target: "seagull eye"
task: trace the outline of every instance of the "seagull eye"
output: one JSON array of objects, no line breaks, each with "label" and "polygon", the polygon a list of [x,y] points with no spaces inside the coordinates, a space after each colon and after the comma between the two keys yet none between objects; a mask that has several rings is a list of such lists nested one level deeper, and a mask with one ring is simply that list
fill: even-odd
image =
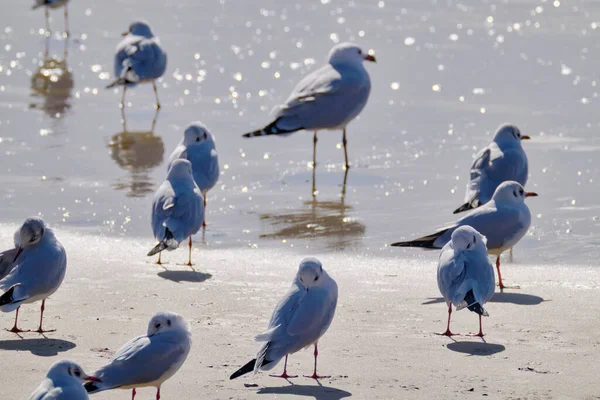
[{"label": "seagull eye", "polygon": [[81,372],[79,370],[75,370],[75,374],[78,378],[79,377],[81,376]]},{"label": "seagull eye", "polygon": [[205,132],[203,136],[204,136],[204,139],[207,139],[207,133]]},{"label": "seagull eye", "polygon": [[200,138],[198,136],[196,139],[196,142],[200,142]]},{"label": "seagull eye", "polygon": [[360,48],[358,51],[359,56],[360,55],[362,55],[362,51]]},{"label": "seagull eye", "polygon": [[520,189],[519,192],[522,196],[524,194],[524,190],[522,189]]},{"label": "seagull eye", "polygon": [[518,197],[517,191],[515,191],[517,190],[513,191],[514,196],[517,197]]},{"label": "seagull eye", "polygon": [[161,323],[157,323],[156,325],[155,323],[155,328],[158,329],[161,327]]},{"label": "seagull eye", "polygon": [[37,240],[37,236],[33,236],[30,240],[29,242],[32,243],[36,241]]},{"label": "seagull eye", "polygon": [[320,276],[316,276],[314,279],[315,282],[318,281],[319,277]]},{"label": "seagull eye", "polygon": [[469,243],[468,245],[467,243],[466,249],[470,249],[471,245],[471,243]]}]

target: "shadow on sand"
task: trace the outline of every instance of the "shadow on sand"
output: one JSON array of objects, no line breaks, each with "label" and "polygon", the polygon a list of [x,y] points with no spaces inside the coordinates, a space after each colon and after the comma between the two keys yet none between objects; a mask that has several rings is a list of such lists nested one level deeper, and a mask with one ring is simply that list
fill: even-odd
[{"label": "shadow on sand", "polygon": [[487,356],[499,353],[505,350],[505,346],[499,344],[495,344],[483,342],[467,341],[461,342],[453,342],[448,344],[447,348],[455,352],[464,353],[476,356]]},{"label": "shadow on sand", "polygon": [[211,274],[188,270],[166,270],[160,272],[157,274],[159,277],[179,283],[184,282],[203,282],[211,278],[212,276]]},{"label": "shadow on sand", "polygon": [[319,384],[318,386],[308,385],[297,385],[293,384],[289,386],[277,387],[269,387],[260,389],[257,393],[260,394],[268,394],[291,395],[308,397],[312,397],[316,400],[337,400],[352,396],[352,394],[346,391],[330,387],[323,386]]},{"label": "shadow on sand", "polygon": [[[509,303],[517,305],[538,305],[543,302],[548,301],[538,296],[520,293],[508,292],[499,292],[494,294],[494,295],[490,301],[492,303]],[[428,305],[440,303],[444,303],[444,298],[429,298],[428,301],[423,302],[422,305]]]},{"label": "shadow on sand", "polygon": [[24,339],[0,341],[0,350],[17,351],[28,351],[35,355],[45,357],[55,356],[59,353],[68,351],[76,347],[75,343],[69,341],[57,339],[38,338],[40,339]]}]

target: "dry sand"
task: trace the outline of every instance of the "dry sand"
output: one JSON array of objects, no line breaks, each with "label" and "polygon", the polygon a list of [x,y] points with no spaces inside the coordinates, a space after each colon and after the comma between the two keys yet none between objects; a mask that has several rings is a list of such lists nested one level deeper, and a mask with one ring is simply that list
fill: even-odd
[{"label": "dry sand", "polygon": [[[350,253],[319,255],[329,273],[338,281],[340,292],[338,311],[331,328],[320,343],[320,373],[333,376],[318,382],[301,377],[288,382],[263,373],[229,382],[229,375],[253,356],[258,347],[251,338],[265,328],[274,305],[290,284],[301,257],[297,253],[258,250],[194,250],[197,273],[177,264],[169,264],[167,272],[144,256],[152,243],[148,240],[128,240],[96,237],[58,231],[69,257],[67,277],[59,291],[47,302],[45,327],[58,329],[44,337],[30,332],[19,336],[4,331],[0,332],[2,371],[1,399],[26,399],[56,360],[66,358],[79,362],[89,374],[104,363],[127,339],[145,332],[150,317],[158,310],[172,310],[185,316],[191,323],[194,341],[192,351],[181,371],[163,385],[162,399],[288,399],[292,398],[339,399],[350,397],[361,399],[451,399],[455,398],[526,399],[597,399],[600,387],[595,369],[600,359],[599,269],[582,266],[519,265],[519,248],[515,253],[515,263],[505,263],[503,272],[508,282],[517,281],[522,289],[496,295],[487,308],[491,316],[484,320],[485,341],[464,335],[451,339],[433,334],[445,328],[446,306],[440,301],[435,279],[436,253],[422,253],[421,260],[366,258]],[[302,375],[312,373],[312,351],[305,350],[290,357],[289,373]],[[477,316],[465,310],[454,314],[453,330],[463,333],[477,330]],[[39,316],[39,304],[21,307],[21,328],[36,328]],[[130,392],[121,390],[93,395],[94,399],[130,399]],[[165,257],[173,263],[185,261],[186,251],[180,250]],[[0,326],[10,328],[15,314],[0,314]],[[12,227],[3,226],[0,241],[8,247]],[[154,399],[154,389],[139,389],[137,399]]]}]

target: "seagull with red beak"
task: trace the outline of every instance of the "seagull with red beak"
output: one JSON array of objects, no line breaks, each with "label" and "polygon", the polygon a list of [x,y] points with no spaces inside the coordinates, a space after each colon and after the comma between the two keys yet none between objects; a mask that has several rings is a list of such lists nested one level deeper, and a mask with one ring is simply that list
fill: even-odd
[{"label": "seagull with red beak", "polygon": [[467,225],[472,227],[487,238],[487,250],[489,254],[496,256],[496,265],[500,289],[511,288],[519,288],[515,286],[511,287],[504,285],[500,269],[500,255],[518,243],[526,235],[531,223],[531,213],[525,202],[526,197],[538,196],[532,192],[526,192],[520,183],[513,181],[507,181],[499,185],[489,202],[480,207],[473,210],[453,224],[432,234],[414,240],[394,243],[390,246],[405,247],[418,247],[430,249],[441,249],[450,241],[453,233],[458,227]]},{"label": "seagull with red beak", "polygon": [[31,400],[89,400],[87,392],[83,386],[84,382],[102,382],[97,378],[92,376],[88,376],[78,364],[74,362],[66,360],[62,360],[53,364],[50,368],[44,380],[28,399]]},{"label": "seagull with red beak", "polygon": [[10,332],[16,333],[25,332],[17,327],[19,309],[21,305],[42,301],[39,329],[35,331],[39,333],[51,332],[43,329],[43,317],[45,306],[45,300],[59,288],[64,278],[66,270],[66,253],[62,245],[56,238],[52,230],[46,226],[43,220],[38,217],[32,217],[27,219],[15,234],[15,242],[16,248],[4,253],[14,254],[10,271],[0,281],[0,311],[5,312],[16,311],[15,323]]},{"label": "seagull with red beak", "polygon": [[263,128],[243,135],[245,137],[251,137],[271,135],[288,135],[296,131],[305,130],[314,131],[313,144],[313,168],[316,168],[316,156],[317,132],[321,130],[343,130],[342,140],[345,157],[345,170],[349,168],[346,131],[347,125],[358,116],[365,106],[369,97],[371,86],[370,77],[363,64],[364,61],[375,62],[375,57],[371,51],[365,52],[358,45],[351,43],[341,43],[334,46],[330,51],[328,61],[325,65],[309,74],[299,82],[285,103],[277,107],[277,111],[272,122]]}]

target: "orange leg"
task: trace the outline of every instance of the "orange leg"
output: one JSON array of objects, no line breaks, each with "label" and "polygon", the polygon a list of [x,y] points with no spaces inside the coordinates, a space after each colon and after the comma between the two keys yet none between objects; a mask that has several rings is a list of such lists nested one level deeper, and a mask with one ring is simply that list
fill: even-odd
[{"label": "orange leg", "polygon": [[132,400],[134,400],[136,395],[136,390],[134,387],[132,390]]},{"label": "orange leg", "polygon": [[204,217],[202,225],[202,228],[206,229],[206,215],[207,197],[207,192],[204,196]]},{"label": "orange leg", "polygon": [[192,238],[190,235],[189,240],[189,260],[187,264],[185,265],[192,267],[191,257],[192,253]]},{"label": "orange leg", "polygon": [[496,261],[496,265],[498,276],[498,281],[499,279],[498,287],[499,285],[501,291],[505,289],[518,289],[521,287],[517,286],[507,286],[503,284],[502,277],[500,269],[500,255],[498,255]]},{"label": "orange leg", "polygon": [[288,355],[286,355],[285,360],[284,366],[284,370],[282,375],[269,375],[272,377],[282,378],[287,379],[291,378],[295,378],[298,376],[291,376],[287,374],[287,367]]},{"label": "orange leg", "polygon": [[452,305],[450,302],[450,304],[448,307],[448,315],[447,328],[445,332],[441,333],[436,333],[439,335],[447,336],[449,337],[457,335],[457,334],[451,332],[450,329],[450,323],[452,311]]},{"label": "orange leg", "polygon": [[29,332],[29,330],[22,330],[17,327],[18,317],[20,307],[18,307],[16,311],[15,323],[14,324],[13,328],[9,330],[8,329],[6,330],[12,333],[16,333]]},{"label": "orange leg", "polygon": [[319,376],[317,373],[317,367],[318,349],[318,343],[315,343],[314,348],[314,359],[315,357],[314,364],[314,371],[312,376],[305,376],[313,379],[317,379],[330,378],[330,376]]},{"label": "orange leg", "polygon": [[57,330],[43,330],[42,326],[43,320],[43,316],[45,308],[45,298],[42,302],[41,307],[40,324],[38,330],[35,331],[35,332],[43,334],[43,333],[50,332],[54,332]]}]

